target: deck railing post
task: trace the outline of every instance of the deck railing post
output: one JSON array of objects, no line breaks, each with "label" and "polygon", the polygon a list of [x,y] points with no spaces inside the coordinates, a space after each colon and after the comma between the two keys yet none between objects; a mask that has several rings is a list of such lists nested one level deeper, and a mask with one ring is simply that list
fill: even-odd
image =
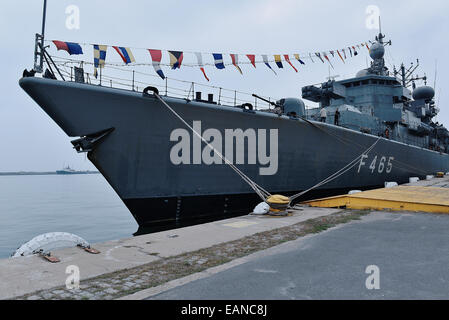
[{"label": "deck railing post", "polygon": [[134,81],[135,75],[135,71],[133,70],[132,86],[132,91],[134,91],[134,83],[135,79]]},{"label": "deck railing post", "polygon": [[168,96],[168,77],[166,77],[165,80],[165,96]]}]

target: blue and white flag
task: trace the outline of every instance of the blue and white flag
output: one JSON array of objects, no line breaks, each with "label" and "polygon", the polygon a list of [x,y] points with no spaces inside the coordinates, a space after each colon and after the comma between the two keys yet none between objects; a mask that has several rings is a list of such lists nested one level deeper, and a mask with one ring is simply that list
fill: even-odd
[{"label": "blue and white flag", "polygon": [[325,63],[321,56],[322,55],[318,52],[316,52],[315,55],[324,63]]},{"label": "blue and white flag", "polygon": [[264,61],[265,65],[277,75],[277,74],[270,65],[268,60],[268,56],[266,55],[262,55],[263,63]]},{"label": "blue and white flag", "polygon": [[217,69],[224,69],[225,67],[223,60],[223,55],[221,54],[213,53],[214,61],[215,65]]}]

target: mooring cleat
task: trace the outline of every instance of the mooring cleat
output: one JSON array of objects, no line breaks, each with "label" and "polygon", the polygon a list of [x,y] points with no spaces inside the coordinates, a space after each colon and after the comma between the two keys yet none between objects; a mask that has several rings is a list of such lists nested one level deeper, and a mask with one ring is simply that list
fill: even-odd
[{"label": "mooring cleat", "polygon": [[39,253],[39,257],[40,256],[46,260],[51,263],[59,263],[60,261],[60,259],[56,257],[51,255],[51,253]]},{"label": "mooring cleat", "polygon": [[100,252],[100,251],[89,246],[78,245],[78,247],[79,247],[85,251],[92,254],[99,254]]},{"label": "mooring cleat", "polygon": [[84,248],[85,251],[92,254],[99,254],[100,252],[100,251],[93,248]]}]

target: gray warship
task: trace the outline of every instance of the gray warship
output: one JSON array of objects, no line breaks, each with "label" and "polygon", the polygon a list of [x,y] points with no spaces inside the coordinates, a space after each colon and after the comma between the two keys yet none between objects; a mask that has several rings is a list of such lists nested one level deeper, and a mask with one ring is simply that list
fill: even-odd
[{"label": "gray warship", "polygon": [[[354,78],[338,81],[331,79],[320,84],[302,87],[302,98],[287,98],[272,102],[273,108],[258,110],[248,103],[238,106],[221,104],[212,98],[203,101],[199,92],[194,99],[184,99],[162,95],[162,99],[187,123],[220,150],[226,150],[226,157],[256,183],[272,193],[291,195],[306,190],[335,173],[362,154],[357,164],[337,178],[307,193],[295,201],[344,193],[354,189],[363,190],[382,187],[387,180],[405,184],[412,177],[424,178],[430,174],[449,171],[449,132],[444,126],[433,121],[439,110],[434,102],[435,90],[429,86],[416,86],[416,82],[427,80],[411,75],[416,67],[388,70],[384,62],[385,47],[392,42],[384,42],[385,36],[380,32],[370,47],[371,66],[357,73]],[[36,37],[36,60],[41,59],[32,71],[25,71],[18,84],[60,127],[70,137],[75,137],[72,143],[77,152],[87,152],[88,158],[105,178],[125,204],[141,227],[159,224],[247,214],[261,201],[245,181],[205,147],[205,143],[191,133],[182,121],[173,115],[156,96],[157,88],[149,87],[139,92],[86,83],[81,75],[71,82],[58,79],[57,68],[51,68],[51,57],[44,51],[43,34]],[[319,103],[317,108],[306,108],[303,99]],[[37,77],[36,73],[42,72],[43,57],[49,67],[42,77]],[[230,150],[224,140],[232,142]],[[370,146],[374,146],[370,152],[364,153]]]}]

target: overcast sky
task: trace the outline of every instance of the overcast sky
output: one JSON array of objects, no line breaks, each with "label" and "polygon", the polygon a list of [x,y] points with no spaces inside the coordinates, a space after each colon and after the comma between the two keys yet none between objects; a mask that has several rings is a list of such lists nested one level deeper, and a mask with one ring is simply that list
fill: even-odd
[{"label": "overcast sky", "polygon": [[[449,111],[446,72],[449,68],[448,57],[449,1],[363,1],[357,0],[329,1],[272,0],[206,1],[152,1],[48,0],[46,38],[76,42],[108,44],[133,47],[208,52],[271,54],[324,51],[373,40],[378,31],[366,27],[368,5],[375,5],[380,8],[383,31],[394,45],[387,48],[386,60],[388,66],[412,62],[419,58],[421,63],[420,73],[429,76],[429,84],[433,85],[436,59],[438,64],[437,97],[441,111],[436,120],[449,126]],[[33,63],[34,35],[41,30],[42,1],[34,0],[2,1],[0,13],[1,96],[0,113],[0,171],[55,170],[68,164],[77,169],[94,169],[90,162],[72,149],[69,137],[20,89],[18,82],[24,68],[30,69]],[[278,98],[287,97],[300,97],[302,86],[322,82],[330,75],[328,65],[308,62],[297,74],[287,65],[276,76],[262,65],[255,69],[249,65],[242,66],[243,76],[230,67],[222,71],[209,67],[205,67],[210,80],[209,84]],[[339,79],[352,76],[370,61],[367,50],[362,50],[360,55],[344,64],[335,59],[332,75],[339,75]],[[185,67],[175,71],[163,69],[169,77],[206,83],[198,69]],[[66,7],[76,4],[80,11],[80,28],[71,30],[66,27]],[[135,52],[136,58],[152,62],[144,53]],[[92,61],[92,51],[89,47],[82,59]],[[108,50],[108,59],[119,61],[116,53]],[[195,59],[186,55],[186,61]],[[147,72],[154,72],[148,65]],[[57,53],[52,46],[51,53]],[[65,52],[57,52],[61,57]]]}]

